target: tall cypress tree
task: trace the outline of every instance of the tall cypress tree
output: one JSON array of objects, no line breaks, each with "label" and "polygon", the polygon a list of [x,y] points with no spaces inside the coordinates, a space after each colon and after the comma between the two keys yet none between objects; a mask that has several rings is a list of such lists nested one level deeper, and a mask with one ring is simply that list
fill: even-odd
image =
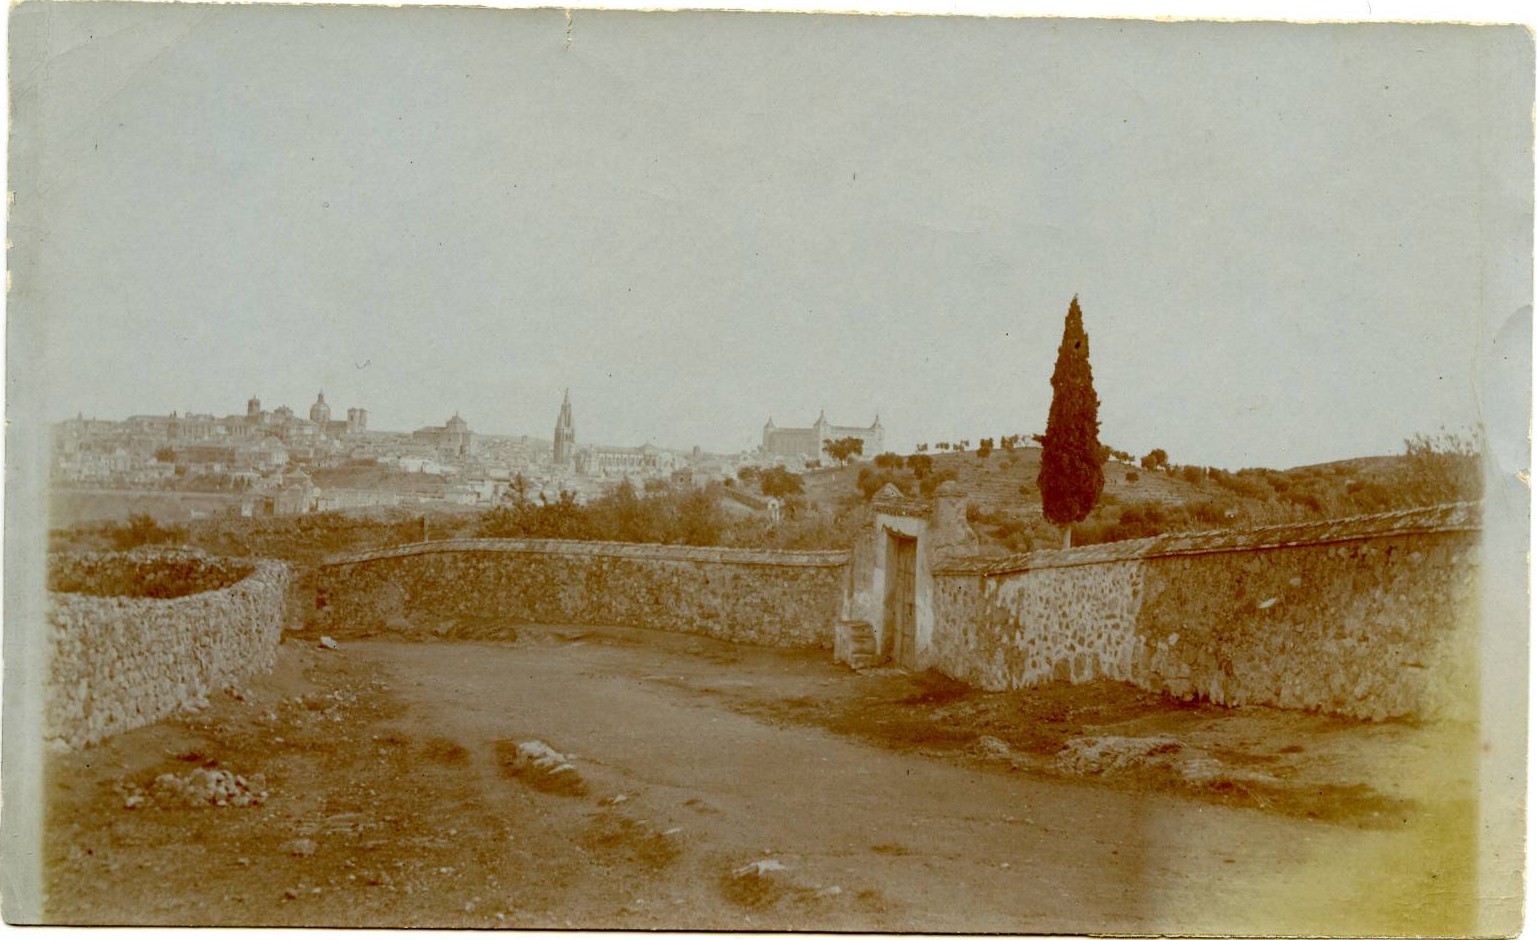
[{"label": "tall cypress tree", "polygon": [[1093,387],[1088,338],[1084,329],[1078,299],[1075,294],[1066,317],[1063,336],[1052,377],[1053,396],[1042,447],[1038,485],[1042,495],[1044,517],[1054,525],[1064,528],[1064,547],[1070,545],[1071,525],[1086,518],[1096,503],[1103,489],[1104,479],[1098,434],[1099,424],[1097,413],[1099,402]]}]

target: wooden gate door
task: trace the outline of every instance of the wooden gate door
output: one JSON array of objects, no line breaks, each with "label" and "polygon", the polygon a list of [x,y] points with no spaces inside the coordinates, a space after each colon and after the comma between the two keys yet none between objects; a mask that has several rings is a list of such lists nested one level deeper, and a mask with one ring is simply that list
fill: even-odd
[{"label": "wooden gate door", "polygon": [[917,538],[889,533],[887,549],[886,623],[888,634],[891,638],[891,653],[893,661],[902,666],[914,666],[916,658],[916,629],[915,606]]}]

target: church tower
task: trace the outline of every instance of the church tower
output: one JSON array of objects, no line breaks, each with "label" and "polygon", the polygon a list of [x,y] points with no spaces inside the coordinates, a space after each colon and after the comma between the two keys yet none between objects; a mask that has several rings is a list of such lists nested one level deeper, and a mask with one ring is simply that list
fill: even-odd
[{"label": "church tower", "polygon": [[554,433],[553,446],[553,462],[558,465],[570,464],[574,457],[575,446],[574,429],[568,388],[566,390]]}]

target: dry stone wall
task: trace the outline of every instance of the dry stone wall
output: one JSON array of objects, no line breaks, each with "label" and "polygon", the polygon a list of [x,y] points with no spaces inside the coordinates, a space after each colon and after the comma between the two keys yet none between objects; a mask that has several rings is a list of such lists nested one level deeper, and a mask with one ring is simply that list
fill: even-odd
[{"label": "dry stone wall", "polygon": [[1081,682],[1096,678],[1130,679],[1143,586],[1143,569],[1139,563],[1122,561],[1095,565],[1042,569],[1006,576],[974,578],[941,577],[937,586],[934,655],[938,667],[969,683],[993,690],[1022,687],[1053,680]]},{"label": "dry stone wall", "polygon": [[1326,711],[1377,720],[1402,716],[1473,719],[1476,675],[1476,541],[1466,533],[1428,533],[1259,552],[1148,559],[1144,564],[1146,585],[1132,666],[1133,680],[1143,687],[1233,705],[1256,703]]},{"label": "dry stone wall", "polygon": [[1377,720],[1393,717],[1472,720],[1476,709],[1478,522],[1475,507],[1459,505],[1247,532],[1175,536],[996,560],[957,560],[936,572],[934,638],[929,661],[939,670],[988,689],[1020,688],[1055,679],[1079,682],[1101,677],[1129,681],[1143,688],[1230,705],[1259,704],[1318,710]]},{"label": "dry stone wall", "polygon": [[313,572],[315,622],[334,635],[395,630],[428,632],[464,619],[563,624],[632,626],[699,634],[763,646],[831,648],[847,582],[848,552],[780,552],[621,543],[487,539],[432,542],[331,561]]},{"label": "dry stone wall", "polygon": [[[44,732],[52,748],[79,748],[201,703],[209,694],[273,667],[281,631],[289,573],[276,562],[239,563],[184,551],[138,551],[125,554],[101,553],[51,558],[51,585],[73,589],[51,591],[46,626],[51,661]],[[160,597],[131,596],[150,589],[180,596]],[[126,595],[110,593],[128,584]],[[225,585],[212,590],[196,590],[214,584]]]}]

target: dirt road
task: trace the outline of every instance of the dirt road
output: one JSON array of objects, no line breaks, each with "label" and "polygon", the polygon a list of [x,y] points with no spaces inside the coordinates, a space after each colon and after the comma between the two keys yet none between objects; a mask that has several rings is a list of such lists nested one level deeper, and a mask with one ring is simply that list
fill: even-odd
[{"label": "dirt road", "polygon": [[[1463,739],[1447,730],[1347,723],[1256,709],[1198,709],[1134,698],[1109,722],[1100,701],[1123,693],[1090,687],[1056,689],[1056,716],[1000,721],[998,707],[1019,699],[952,690],[924,677],[849,674],[818,655],[761,650],[645,631],[524,628],[517,641],[345,642],[334,652],[291,637],[276,674],[197,715],[142,729],[51,765],[50,920],[72,923],[120,923],[1057,932],[1336,933],[1455,932],[1469,912],[1471,802],[1445,751]],[[1136,767],[1063,765],[1060,741],[1032,751],[1029,737],[1050,721],[1068,738],[1112,732],[1228,767],[1222,786],[1179,784],[1150,757]],[[162,774],[185,778],[198,767],[241,775],[255,806],[188,806]],[[553,774],[519,757],[519,743],[543,741],[571,765]]]}]

